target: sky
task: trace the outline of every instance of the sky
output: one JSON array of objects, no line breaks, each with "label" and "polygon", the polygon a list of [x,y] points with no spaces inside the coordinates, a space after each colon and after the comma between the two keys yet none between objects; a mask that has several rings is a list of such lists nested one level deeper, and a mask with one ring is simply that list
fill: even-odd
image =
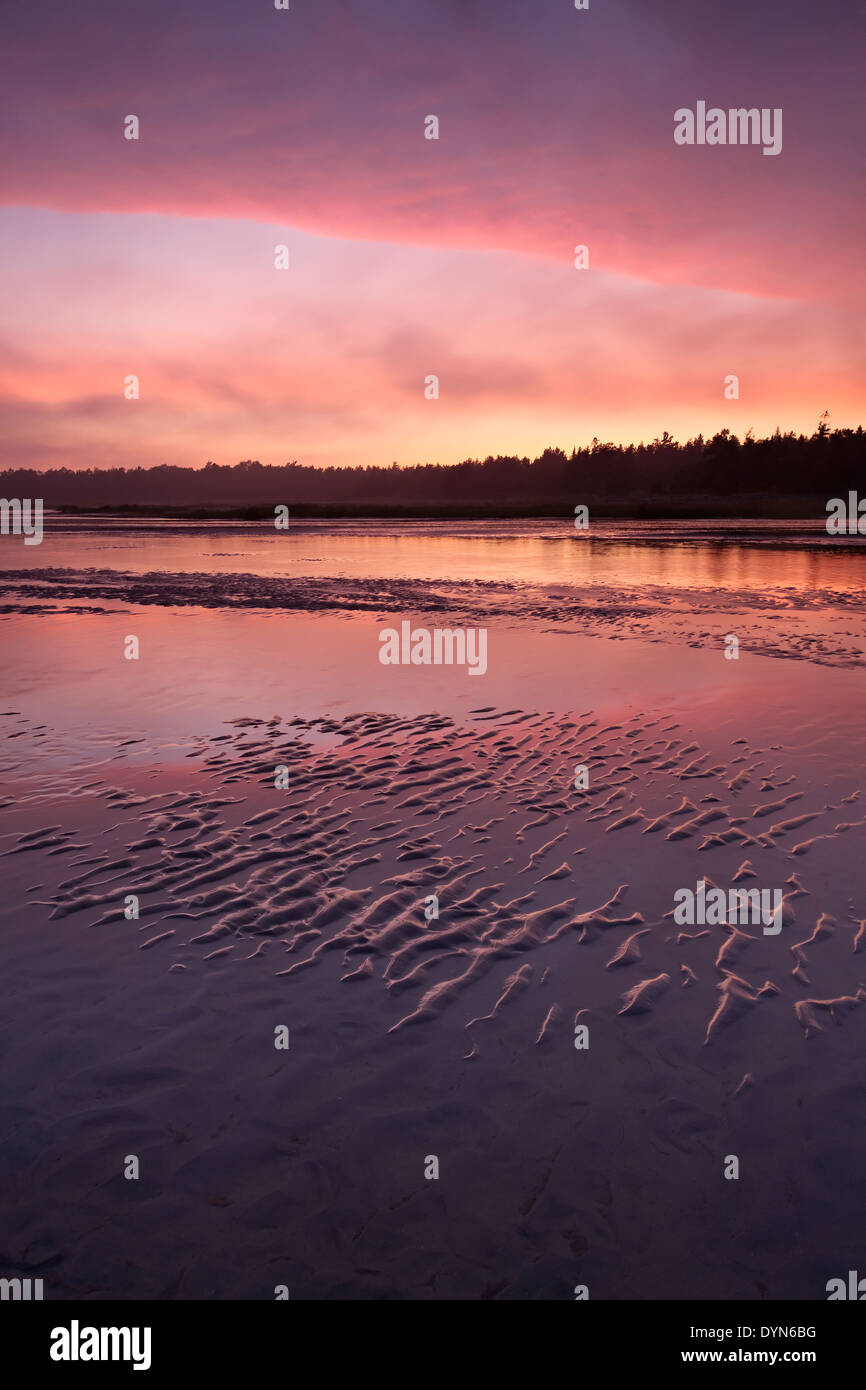
[{"label": "sky", "polygon": [[[852,0],[739,0],[708,6],[689,0],[593,0],[579,12],[571,0],[299,0],[278,11],[270,0],[151,0],[146,4],[50,1],[6,11],[0,94],[0,225],[5,287],[0,339],[0,466],[69,467],[297,461],[314,465],[447,462],[499,453],[534,455],[546,447],[703,433],[813,429],[825,409],[836,427],[864,420],[864,10]],[[782,149],[675,144],[675,111],[706,106],[782,109]],[[138,116],[139,140],[124,139],[125,117]],[[574,268],[575,246],[588,247],[588,269]],[[429,115],[439,118],[439,140],[424,138]],[[288,247],[288,269],[275,268],[275,247]],[[124,398],[128,376],[138,377],[139,399]],[[739,398],[726,398],[728,376],[738,377]],[[424,395],[428,377],[438,377],[438,399]]]}]

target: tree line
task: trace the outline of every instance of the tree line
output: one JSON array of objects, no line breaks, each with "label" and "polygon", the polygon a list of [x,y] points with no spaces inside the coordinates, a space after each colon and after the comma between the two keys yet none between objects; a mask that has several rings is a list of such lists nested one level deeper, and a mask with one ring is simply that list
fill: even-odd
[{"label": "tree line", "polygon": [[535,458],[497,455],[450,465],[433,464],[319,468],[294,462],[268,466],[254,459],[222,466],[210,461],[200,468],[160,465],[148,468],[11,469],[0,472],[0,492],[5,497],[41,497],[45,505],[86,509],[102,507],[253,508],[277,504],[374,508],[471,506],[480,510],[611,501],[641,498],[672,502],[701,498],[841,496],[866,478],[863,428],[831,430],[823,418],[812,436],[777,430],[772,436],[755,439],[750,431],[742,439],[726,428],[710,438],[696,437],[681,444],[666,432],[651,442],[625,446],[597,441],[570,452],[548,446]]}]

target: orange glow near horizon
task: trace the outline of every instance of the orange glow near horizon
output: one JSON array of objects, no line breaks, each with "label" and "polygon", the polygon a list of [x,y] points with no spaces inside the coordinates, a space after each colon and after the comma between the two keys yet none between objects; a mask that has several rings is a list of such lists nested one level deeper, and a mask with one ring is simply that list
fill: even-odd
[{"label": "orange glow near horizon", "polygon": [[[666,430],[680,439],[724,428],[766,434],[778,427],[811,433],[825,408],[835,425],[856,425],[863,416],[863,366],[838,348],[857,334],[855,308],[655,284],[515,254],[436,250],[324,238],[263,224],[16,210],[4,217],[23,250],[9,301],[17,338],[0,348],[0,393],[6,414],[2,466],[138,466],[296,460],[315,465],[451,462],[498,453],[535,456],[550,444],[569,450],[598,438],[626,444],[650,439]],[[724,381],[733,372],[740,380],[740,399],[725,400]],[[274,269],[274,246],[289,246],[290,269]],[[139,377],[139,400],[123,398],[128,375]],[[439,399],[425,399],[425,380],[439,377]]]},{"label": "orange glow near horizon", "polygon": [[[663,11],[621,0],[587,11],[508,0],[486,7],[440,0],[322,0],[281,13],[266,5],[240,10],[229,0],[127,8],[92,0],[87,20],[50,0],[50,22],[21,6],[9,23],[0,225],[10,286],[0,350],[1,466],[68,467],[297,461],[314,466],[441,463],[498,453],[535,456],[550,444],[569,449],[598,437],[627,445],[662,434],[811,432],[826,409],[834,426],[857,426],[866,407],[862,241],[864,190],[854,175],[861,92],[856,24],[843,13],[822,13],[821,31],[786,7],[783,46],[775,14],[750,7],[724,25],[690,0],[667,0]],[[784,142],[771,159],[755,146],[679,147],[673,139],[675,110],[701,101],[784,110]],[[139,113],[139,139],[124,138],[125,112]],[[140,399],[124,400],[124,379],[139,377]],[[575,246],[589,246],[589,269],[574,268]],[[425,139],[426,112],[440,120],[439,139]],[[290,269],[274,269],[277,245],[289,247]],[[424,400],[424,381],[439,377],[439,399]],[[725,399],[727,377],[739,378],[739,399]]]}]

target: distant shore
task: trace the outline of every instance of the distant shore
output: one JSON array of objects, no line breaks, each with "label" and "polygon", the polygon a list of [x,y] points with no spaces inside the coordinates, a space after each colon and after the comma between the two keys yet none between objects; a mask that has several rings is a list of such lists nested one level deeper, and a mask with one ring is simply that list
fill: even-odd
[{"label": "distant shore", "polygon": [[817,520],[825,518],[827,497],[820,495],[794,495],[738,494],[734,496],[690,496],[676,497],[645,494],[619,498],[586,496],[539,500],[537,504],[521,501],[386,504],[377,503],[291,503],[279,498],[272,503],[175,506],[159,502],[93,506],[57,505],[52,510],[65,516],[110,515],[137,517],[162,517],[185,520],[259,521],[272,519],[276,505],[288,505],[291,516],[300,519],[481,519],[488,518],[529,519],[573,516],[577,501],[587,506],[591,517],[625,520],[669,519]]}]

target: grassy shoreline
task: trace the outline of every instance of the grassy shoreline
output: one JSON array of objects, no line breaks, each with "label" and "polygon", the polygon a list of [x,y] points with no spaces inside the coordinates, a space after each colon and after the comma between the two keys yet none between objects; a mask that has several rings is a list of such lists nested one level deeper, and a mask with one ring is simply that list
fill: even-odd
[{"label": "grassy shoreline", "polygon": [[[827,500],[824,496],[774,496],[741,494],[734,497],[675,497],[643,496],[618,499],[585,497],[578,499],[589,507],[590,517],[613,520],[689,520],[824,520]],[[388,519],[401,520],[568,519],[574,515],[574,498],[538,501],[537,505],[525,502],[412,504],[322,503],[287,503],[292,519]],[[166,518],[179,520],[264,521],[273,519],[275,506],[281,503],[247,505],[239,503],[216,506],[199,505],[177,506],[155,503],[90,506],[59,504],[50,510],[65,516],[120,516],[132,518]]]}]

